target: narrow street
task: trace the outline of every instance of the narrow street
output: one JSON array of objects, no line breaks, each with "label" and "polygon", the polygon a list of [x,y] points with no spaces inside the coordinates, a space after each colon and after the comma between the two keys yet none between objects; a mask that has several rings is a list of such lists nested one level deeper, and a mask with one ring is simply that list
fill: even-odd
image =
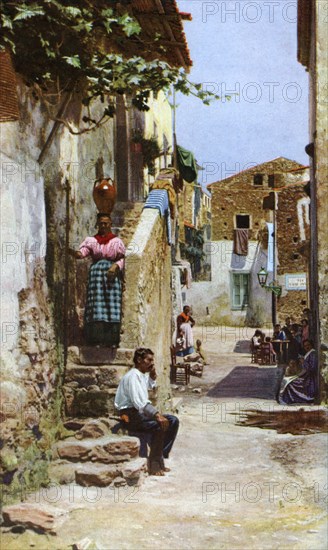
[{"label": "narrow street", "polygon": [[191,387],[185,391],[175,390],[176,397],[184,397],[178,415],[181,422],[181,429],[170,459],[166,463],[172,470],[163,478],[147,477],[140,487],[93,488],[74,485],[47,488],[29,496],[29,502],[44,501],[70,513],[56,536],[42,535],[29,531],[22,533],[2,533],[1,547],[9,550],[30,547],[42,549],[67,549],[86,538],[93,542],[87,547],[107,550],[144,548],[177,549],[285,549],[326,549],[326,529],[325,506],[327,488],[326,483],[326,433],[316,433],[305,435],[278,434],[275,430],[246,427],[239,424],[246,410],[255,409],[259,412],[284,410],[272,399],[275,375],[272,367],[251,366],[247,345],[239,333],[250,329],[195,327],[195,337],[201,337],[209,362],[201,379],[192,377]]}]

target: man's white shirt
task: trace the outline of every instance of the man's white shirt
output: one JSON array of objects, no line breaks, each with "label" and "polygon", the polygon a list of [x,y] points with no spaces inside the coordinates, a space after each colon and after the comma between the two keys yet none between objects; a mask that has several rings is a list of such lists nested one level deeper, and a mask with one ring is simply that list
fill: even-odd
[{"label": "man's white shirt", "polygon": [[151,405],[148,394],[148,389],[153,389],[156,385],[156,381],[150,378],[149,373],[143,373],[133,366],[121,380],[118,387],[115,398],[115,407],[119,410],[130,408],[134,408],[147,416],[153,417],[158,412],[156,408]]}]

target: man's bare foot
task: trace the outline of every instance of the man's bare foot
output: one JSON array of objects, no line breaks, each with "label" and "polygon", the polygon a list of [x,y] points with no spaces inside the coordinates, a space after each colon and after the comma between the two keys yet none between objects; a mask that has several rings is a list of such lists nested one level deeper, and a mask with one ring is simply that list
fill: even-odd
[{"label": "man's bare foot", "polygon": [[163,457],[160,462],[160,465],[163,472],[170,472],[171,470],[170,468],[166,467],[165,466]]},{"label": "man's bare foot", "polygon": [[163,476],[166,474],[165,473],[160,462],[151,460],[149,460],[148,463],[148,471],[149,475],[158,476]]}]

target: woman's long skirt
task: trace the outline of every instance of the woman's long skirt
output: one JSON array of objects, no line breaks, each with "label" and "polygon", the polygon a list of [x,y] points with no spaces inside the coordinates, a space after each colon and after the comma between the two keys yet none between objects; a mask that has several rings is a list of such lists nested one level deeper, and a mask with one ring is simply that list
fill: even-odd
[{"label": "woman's long skirt", "polygon": [[85,322],[85,336],[88,344],[97,344],[109,346],[115,346],[119,345],[122,300],[122,282],[120,277],[116,277],[114,281],[109,285],[107,278],[108,270],[114,262],[106,259],[102,259],[92,265],[89,271],[87,293],[87,299],[84,318]]}]

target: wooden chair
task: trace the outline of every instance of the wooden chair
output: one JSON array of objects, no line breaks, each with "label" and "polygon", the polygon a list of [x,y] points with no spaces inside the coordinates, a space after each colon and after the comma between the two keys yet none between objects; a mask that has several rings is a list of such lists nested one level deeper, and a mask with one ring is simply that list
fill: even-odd
[{"label": "wooden chair", "polygon": [[250,344],[251,362],[252,363],[259,363],[260,359],[260,352],[259,348],[255,347],[252,340],[251,340]]},{"label": "wooden chair", "polygon": [[190,363],[176,363],[176,355],[174,346],[171,346],[170,349],[171,356],[170,375],[170,379],[171,383],[176,384],[181,384],[188,385],[190,381]]}]

